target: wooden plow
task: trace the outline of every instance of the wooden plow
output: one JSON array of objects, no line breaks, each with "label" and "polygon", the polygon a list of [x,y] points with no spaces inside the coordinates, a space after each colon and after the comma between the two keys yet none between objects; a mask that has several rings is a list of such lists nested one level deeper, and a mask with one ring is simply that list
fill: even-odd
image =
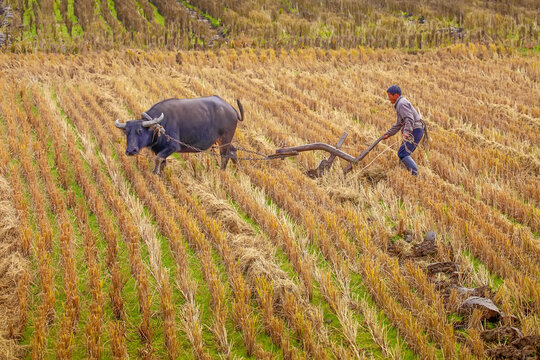
[{"label": "wooden plow", "polygon": [[302,152],[307,151],[322,150],[330,153],[330,156],[326,159],[322,160],[318,167],[315,169],[309,169],[306,174],[312,178],[317,178],[323,175],[325,171],[331,167],[335,158],[338,157],[343,159],[349,162],[348,166],[344,168],[343,172],[346,174],[351,170],[354,165],[360,161],[383,139],[383,135],[374,142],[357,157],[355,157],[340,150],[340,149],[348,134],[345,131],[335,147],[325,143],[314,143],[292,147],[277,148],[275,154],[268,155],[268,158],[274,159],[279,158],[283,159],[287,157],[295,156]]}]

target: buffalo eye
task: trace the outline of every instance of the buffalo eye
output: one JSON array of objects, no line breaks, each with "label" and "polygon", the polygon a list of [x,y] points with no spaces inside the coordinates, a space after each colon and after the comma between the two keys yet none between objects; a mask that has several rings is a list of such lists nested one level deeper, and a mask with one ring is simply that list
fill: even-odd
[{"label": "buffalo eye", "polygon": [[138,134],[136,135],[141,135],[142,133],[142,129],[137,129],[136,133]]}]

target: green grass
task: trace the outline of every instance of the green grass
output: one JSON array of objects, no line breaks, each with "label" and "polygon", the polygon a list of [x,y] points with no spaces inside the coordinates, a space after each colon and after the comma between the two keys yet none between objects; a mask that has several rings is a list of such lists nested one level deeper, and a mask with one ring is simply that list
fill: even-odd
[{"label": "green grass", "polygon": [[72,37],[78,37],[82,36],[83,32],[83,29],[79,23],[77,18],[75,14],[74,4],[74,0],[67,0],[67,12],[68,18],[71,22],[72,23],[71,34]]},{"label": "green grass", "polygon": [[141,17],[148,21],[150,21],[149,20],[146,15],[142,7],[138,1],[136,0],[134,0],[134,1],[136,5],[137,11]]},{"label": "green grass", "polygon": [[[30,286],[30,290],[28,296],[27,313],[28,319],[22,335],[22,339],[20,341],[21,345],[30,345],[31,337],[34,331],[34,324],[37,307],[42,298],[41,282],[38,273],[38,266],[35,249],[35,243],[31,243],[31,246],[29,260]],[[28,204],[32,204],[29,188],[23,175],[19,171],[19,174],[12,174],[12,176],[19,176],[24,196]],[[28,219],[30,227],[31,226],[33,234],[36,234],[35,214],[31,205],[29,208],[30,213]],[[14,161],[18,163],[18,159]]]},{"label": "green grass", "polygon": [[[118,256],[117,260],[119,264],[123,279],[127,281],[122,291],[124,302],[124,309],[130,322],[127,322],[126,333],[129,337],[130,342],[126,342],[132,347],[139,344],[136,326],[140,321],[131,321],[141,317],[138,313],[137,291],[133,289],[134,281],[130,271],[126,244],[122,241],[118,241],[117,246]],[[105,358],[110,355],[110,349],[108,345],[109,340],[108,323],[113,317],[111,305],[109,299],[109,294],[111,290],[111,285],[110,281],[103,281],[109,272],[104,261],[99,263],[102,282],[104,320],[101,337],[102,354]],[[100,259],[105,259],[109,250],[104,236],[99,229],[99,224],[95,214],[89,211],[89,221],[91,229],[97,237],[97,245]],[[84,290],[87,285],[86,277],[87,269],[85,265],[84,253],[82,244],[78,244],[75,248],[79,250],[76,256],[77,273],[81,295],[89,290]],[[75,181],[73,170],[70,165],[68,168],[69,176],[72,180],[69,188],[74,191],[77,201],[85,202],[86,200],[82,190]],[[72,121],[61,107],[56,94],[55,89],[51,89],[53,98],[59,110],[62,117],[72,132],[76,127]],[[83,336],[75,337],[75,350],[74,355],[81,356],[86,353],[86,347]],[[85,319],[88,319],[88,314],[81,308],[81,319],[79,323],[81,327],[81,334],[84,334]],[[83,158],[83,165],[84,171],[95,185],[91,173],[90,165]],[[84,147],[80,139],[77,139],[77,148],[82,151]],[[115,219],[114,214],[108,209],[108,218]],[[130,353],[133,355],[137,355],[136,348]],[[84,298],[81,298],[81,304],[84,304]],[[59,249],[55,249],[55,253],[59,253]],[[136,336],[130,336],[130,332]],[[86,300],[90,301],[91,297]]]},{"label": "green grass", "polygon": [[[113,317],[112,310],[109,299],[109,293],[111,290],[111,285],[110,281],[103,281],[109,272],[103,259],[105,259],[109,250],[104,236],[99,229],[99,224],[95,215],[89,210],[89,223],[90,227],[97,239],[96,244],[101,260],[99,264],[103,287],[102,289],[104,302],[103,306],[104,314],[101,341],[103,356],[110,355],[110,349],[107,345],[109,340],[108,323]],[[135,300],[137,295],[129,294],[130,279],[132,280],[129,269],[129,262],[126,254],[127,250],[125,243],[119,240],[117,246],[118,256],[117,260],[119,264],[123,279],[128,281],[123,289],[124,308],[128,318],[132,319],[138,316],[138,304]],[[79,242],[75,248],[79,250],[79,254],[76,257],[76,262],[79,287],[85,289],[80,292],[88,292],[86,274],[88,270],[85,265],[86,261],[84,257],[84,245]],[[82,190],[77,184],[74,179],[73,169],[69,166],[68,170],[72,181],[69,188],[74,191],[77,201],[85,202],[86,200]],[[83,335],[75,338],[77,352],[73,354],[83,356],[86,352],[86,346]],[[79,323],[81,327],[81,334],[84,334],[85,319],[88,319],[88,313],[81,308],[81,319]],[[75,126],[57,102],[57,106],[61,109],[61,113],[69,128],[75,129]],[[91,173],[90,165],[83,160],[83,165],[84,171],[95,185]],[[137,331],[131,321],[126,328],[126,333]],[[79,150],[85,149],[82,143],[78,138],[77,145]],[[91,295],[87,299],[81,298],[81,304],[91,301]],[[114,215],[109,209],[107,217],[114,219]],[[138,343],[138,337],[134,337],[129,343]],[[57,95],[53,92],[55,99]],[[128,291],[127,297],[125,292]]]},{"label": "green grass", "polygon": [[[289,0],[281,0],[281,2],[286,8],[289,13],[298,13],[298,9],[292,5],[291,1]],[[280,9],[281,11],[281,8]]]},{"label": "green grass", "polygon": [[[313,293],[311,304],[321,309],[323,313],[323,318],[332,330],[329,335],[333,341],[346,347],[346,341],[341,334],[341,324],[325,299],[319,288],[319,284],[314,280],[312,289]],[[358,330],[357,344],[359,348],[364,350],[371,356],[378,358],[385,358],[378,346],[373,341],[369,332],[361,327]],[[356,297],[366,299],[370,305],[374,306],[374,303],[365,289],[359,274],[351,272],[351,294]],[[387,327],[388,333],[388,339],[393,347],[397,344],[399,337],[397,331],[391,325],[388,319],[379,311],[379,323]],[[258,232],[263,232],[256,222],[248,216],[232,198],[228,195],[227,200],[235,209],[242,219],[253,227]],[[331,271],[332,267],[319,251],[316,244],[309,244],[308,248],[311,254],[316,257],[319,268]],[[297,280],[298,276],[283,251],[279,250],[276,259],[280,259],[280,267],[289,273],[290,278]],[[275,208],[277,213],[284,215],[287,220],[290,224],[294,224],[294,222],[287,213],[281,208],[268,196],[266,196],[266,203],[268,207]],[[417,359],[412,350],[408,348],[401,339],[400,346],[405,359]],[[360,325],[363,321],[363,317],[357,313],[352,314]]]},{"label": "green grass", "polygon": [[163,26],[165,26],[165,20],[163,16],[163,15],[160,14],[156,6],[150,1],[148,2],[151,7],[152,7],[154,16],[154,21],[160,25]]},{"label": "green grass", "polygon": [[[84,251],[84,242],[78,230],[77,221],[72,209],[67,207],[73,228],[74,234],[73,240],[76,245],[72,248],[75,261],[78,286],[77,290],[80,296],[80,306],[81,304],[79,323],[79,331],[81,334],[85,332],[85,325],[88,319],[88,305],[91,300],[91,294],[88,286],[87,269],[84,265],[86,261]],[[74,358],[83,358],[86,354],[86,343],[83,336],[74,336],[73,352]],[[51,141],[49,145],[48,159],[53,179],[64,197],[66,191],[60,186],[58,178],[58,173],[56,169]],[[82,197],[82,190],[73,181],[70,185],[70,189],[73,190],[77,197]],[[52,251],[61,251],[57,248]],[[68,167],[68,171],[71,171],[71,167]]]},{"label": "green grass", "polygon": [[110,11],[112,16],[117,20],[118,20],[118,17],[116,9],[114,0],[106,0],[107,2],[107,7],[108,7]]},{"label": "green grass", "polygon": [[196,12],[205,18],[210,21],[211,25],[215,28],[216,28],[222,25],[220,19],[215,18],[205,11],[201,10],[187,1],[185,0],[178,0],[180,3],[191,10]]},{"label": "green grass", "polygon": [[[267,234],[263,232],[259,225],[243,211],[239,204],[235,202],[233,198],[227,195],[227,201],[233,208],[243,221],[250,225],[254,229],[256,233],[265,238],[266,241],[270,241]],[[284,251],[278,248],[277,247],[275,255],[276,263],[279,265],[280,269],[287,273],[292,280],[298,285],[298,275],[289,261]],[[301,345],[294,335],[292,335],[292,331],[288,329],[290,341],[292,339],[291,344],[297,348],[301,348]],[[276,352],[277,350],[269,337],[267,337],[268,339],[264,341]],[[252,306],[257,307],[257,303],[253,302]],[[263,332],[262,327],[258,332]]]},{"label": "green grass", "polygon": [[[489,275],[493,283],[493,291],[496,291],[499,287],[500,286],[504,284],[504,280],[498,276],[489,272],[489,271],[486,265],[479,259],[474,256],[469,250],[465,250],[462,255],[470,259],[472,263],[475,270],[476,272],[480,266],[483,266],[489,273]],[[477,284],[478,286],[485,285],[487,284]]]},{"label": "green grass", "polygon": [[[118,15],[116,9],[114,0],[95,0],[96,2],[100,4],[102,2],[100,1],[105,1],[107,2],[107,6],[110,12],[112,17],[116,20],[117,23],[120,27],[122,32],[125,32],[126,30],[124,27],[123,23],[118,19]],[[105,22],[109,28],[110,27],[110,23],[109,25],[105,20]],[[111,35],[114,35],[112,28],[111,29]],[[101,5],[99,5],[99,9],[101,9]]]},{"label": "green grass", "polygon": [[59,0],[55,0],[53,3],[54,16],[56,21],[56,26],[57,30],[59,27],[61,36],[65,39],[69,38],[69,36],[66,24],[64,22],[60,9],[60,2]]},{"label": "green grass", "polygon": [[[107,22],[103,16],[101,12],[101,1],[103,0],[94,0],[94,13],[98,18],[105,28],[107,33],[112,36],[113,35],[113,31],[111,27]],[[118,20],[115,15],[115,18],[118,22]],[[116,11],[114,8],[115,13],[116,15]]]},{"label": "green grass", "polygon": [[25,6],[22,18],[24,28],[24,32],[23,39],[29,41],[33,41],[37,40],[36,16],[34,10],[34,6],[38,6],[37,0],[29,0],[24,2]]},{"label": "green grass", "polygon": [[[393,347],[398,346],[398,341],[404,359],[416,359],[417,357],[415,354],[400,337],[397,330],[393,327],[391,323],[382,311],[378,311],[377,314],[378,323],[387,330],[387,336],[390,346]],[[351,293],[359,299],[363,299],[371,306],[376,308],[375,302],[373,301],[363,283],[361,274],[351,273]],[[363,321],[363,316],[358,317]]]}]

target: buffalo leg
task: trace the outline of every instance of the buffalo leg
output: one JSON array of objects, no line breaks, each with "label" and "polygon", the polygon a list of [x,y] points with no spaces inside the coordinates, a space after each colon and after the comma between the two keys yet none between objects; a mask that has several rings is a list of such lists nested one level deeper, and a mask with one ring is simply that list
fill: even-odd
[{"label": "buffalo leg", "polygon": [[231,143],[229,153],[231,155],[231,159],[233,163],[237,166],[238,166],[237,151],[237,150]]},{"label": "buffalo leg", "polygon": [[225,170],[228,163],[231,158],[232,160],[235,165],[237,164],[237,160],[236,149],[232,144],[230,144],[221,148],[220,149],[220,153],[222,158],[221,161],[221,170]]},{"label": "buffalo leg", "polygon": [[158,175],[159,175],[166,165],[166,158],[170,155],[175,152],[175,148],[168,148],[158,153],[155,159],[155,166],[153,172]]},{"label": "buffalo leg", "polygon": [[225,170],[228,163],[229,159],[228,157],[222,157],[220,169],[223,170]]},{"label": "buffalo leg", "polygon": [[[221,170],[225,170],[230,159],[232,159],[234,164],[237,165],[237,151],[235,147],[231,143],[234,133],[233,131],[230,135],[225,135],[217,141],[220,144],[221,166]],[[226,144],[222,146],[221,144]]]},{"label": "buffalo leg", "polygon": [[166,159],[159,157],[161,156],[156,156],[155,161],[155,166],[153,170],[153,173],[157,175],[160,175],[161,171],[164,167],[165,165]]},{"label": "buffalo leg", "polygon": [[165,167],[167,164],[167,160],[165,159],[164,158],[162,162],[161,162],[159,171],[162,172]]}]

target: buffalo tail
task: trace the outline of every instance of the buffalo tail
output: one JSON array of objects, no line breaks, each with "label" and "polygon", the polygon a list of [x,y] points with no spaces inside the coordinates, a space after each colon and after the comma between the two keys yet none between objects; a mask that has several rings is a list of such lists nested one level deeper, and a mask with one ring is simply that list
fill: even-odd
[{"label": "buffalo tail", "polygon": [[244,110],[242,105],[239,100],[238,98],[237,100],[237,104],[240,111],[240,117],[238,119],[239,121],[243,121],[244,117]]}]

